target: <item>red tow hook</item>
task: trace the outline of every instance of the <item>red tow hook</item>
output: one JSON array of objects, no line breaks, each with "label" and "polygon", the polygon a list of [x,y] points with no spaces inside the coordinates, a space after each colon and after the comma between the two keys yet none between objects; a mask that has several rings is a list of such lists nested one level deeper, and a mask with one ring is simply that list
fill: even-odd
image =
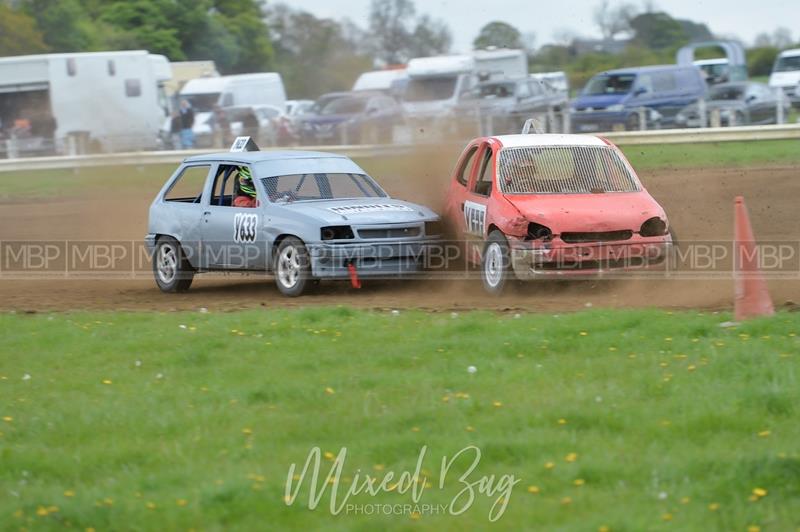
[{"label": "red tow hook", "polygon": [[353,262],[348,262],[347,267],[352,287],[357,289],[361,289],[361,282],[358,276],[357,270]]}]

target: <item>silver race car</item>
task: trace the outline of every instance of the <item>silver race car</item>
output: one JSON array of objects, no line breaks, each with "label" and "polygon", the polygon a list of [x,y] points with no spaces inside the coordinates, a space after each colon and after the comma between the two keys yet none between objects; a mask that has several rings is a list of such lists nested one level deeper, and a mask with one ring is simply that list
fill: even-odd
[{"label": "silver race car", "polygon": [[360,277],[393,277],[410,275],[423,269],[427,251],[436,243],[439,232],[439,216],[428,208],[392,198],[362,169],[347,157],[330,153],[299,151],[232,152],[188,157],[169,179],[151,205],[146,243],[153,256],[153,270],[156,283],[165,292],[185,291],[190,287],[195,273],[209,271],[265,271],[273,273],[278,289],[286,296],[298,296],[318,279],[350,279],[354,286],[360,286]]}]

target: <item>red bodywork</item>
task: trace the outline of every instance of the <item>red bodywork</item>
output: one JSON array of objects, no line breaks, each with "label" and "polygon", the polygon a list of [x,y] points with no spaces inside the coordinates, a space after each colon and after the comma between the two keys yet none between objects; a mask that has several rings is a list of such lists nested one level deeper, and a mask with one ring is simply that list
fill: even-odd
[{"label": "red bodywork", "polygon": [[[650,267],[663,262],[672,243],[667,217],[663,209],[644,188],[635,172],[619,149],[607,140],[600,139],[618,154],[641,189],[635,192],[591,193],[504,194],[499,188],[496,159],[503,146],[502,137],[482,137],[470,142],[460,156],[451,178],[445,210],[445,217],[456,238],[467,242],[467,259],[474,263],[480,262],[484,243],[491,232],[499,230],[507,239],[512,255],[518,251],[525,255],[524,260],[512,260],[514,271],[518,278],[530,278],[540,275],[584,274],[610,270]],[[640,230],[645,220],[659,217],[666,224],[662,235],[642,236]],[[531,221],[551,229],[549,237],[537,238],[528,232]],[[566,242],[562,236],[566,233],[580,233],[585,240]],[[613,240],[604,239],[602,234],[617,234]],[[530,135],[531,145],[535,146],[535,135]],[[618,237],[629,232],[629,238]],[[489,178],[492,182],[489,188],[486,183]]]}]

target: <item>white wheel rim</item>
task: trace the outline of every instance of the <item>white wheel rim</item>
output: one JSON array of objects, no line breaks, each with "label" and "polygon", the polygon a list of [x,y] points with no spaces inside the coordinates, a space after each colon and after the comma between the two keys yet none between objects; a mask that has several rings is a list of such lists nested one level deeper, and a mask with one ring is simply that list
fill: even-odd
[{"label": "white wheel rim", "polygon": [[487,284],[493,288],[498,286],[502,279],[503,273],[503,254],[500,245],[496,243],[491,243],[486,250],[486,255],[484,263],[484,276]]},{"label": "white wheel rim", "polygon": [[277,276],[280,283],[287,288],[291,288],[296,285],[300,274],[301,267],[299,261],[297,249],[292,246],[288,246],[281,251],[278,259],[277,272]]},{"label": "white wheel rim", "polygon": [[170,243],[160,246],[157,258],[157,272],[160,280],[165,284],[170,284],[175,278],[177,271],[177,257],[176,250]]}]

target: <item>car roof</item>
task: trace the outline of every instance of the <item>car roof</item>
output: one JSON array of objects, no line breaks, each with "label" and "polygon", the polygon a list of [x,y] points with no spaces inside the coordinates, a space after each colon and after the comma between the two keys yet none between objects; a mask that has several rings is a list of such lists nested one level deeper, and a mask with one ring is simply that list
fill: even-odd
[{"label": "car roof", "polygon": [[677,70],[691,68],[698,68],[693,65],[684,66],[682,65],[655,65],[651,66],[632,67],[603,71],[597,74],[629,74],[650,72],[659,71],[664,71]]},{"label": "car roof", "polygon": [[514,134],[510,135],[503,135],[492,137],[501,143],[502,147],[511,147],[562,146],[607,146],[608,144],[602,139],[596,136],[588,135],[556,134]]},{"label": "car roof", "polygon": [[196,162],[207,162],[228,161],[239,162],[250,164],[262,162],[303,159],[323,159],[328,158],[349,159],[343,155],[325,152],[294,150],[276,150],[274,151],[229,152],[222,152],[196,155],[187,158],[183,161],[187,163]]}]

